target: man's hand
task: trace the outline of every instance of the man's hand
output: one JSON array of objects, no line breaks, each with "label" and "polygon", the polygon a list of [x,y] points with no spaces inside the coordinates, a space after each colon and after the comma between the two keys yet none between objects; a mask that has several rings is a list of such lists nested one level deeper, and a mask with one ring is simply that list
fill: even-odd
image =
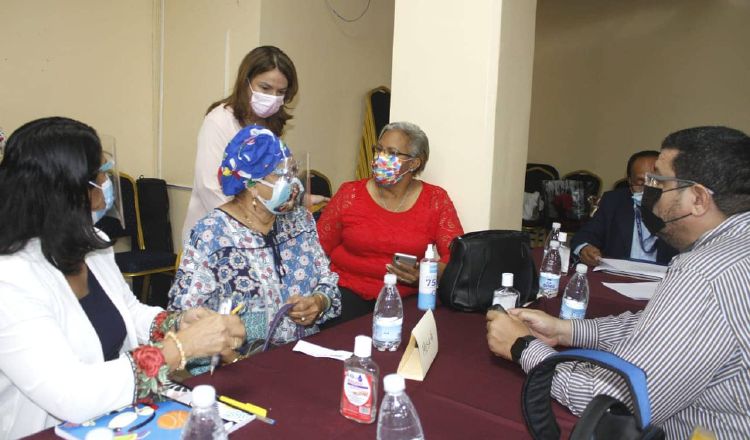
[{"label": "man's hand", "polygon": [[511,360],[511,347],[518,338],[531,334],[531,332],[523,322],[514,316],[496,311],[492,310],[486,313],[486,319],[488,347],[495,355]]},{"label": "man's hand", "polygon": [[589,266],[597,266],[600,262],[602,255],[600,249],[590,244],[588,244],[582,248],[579,254],[582,262]]},{"label": "man's hand", "polygon": [[570,346],[572,338],[572,328],[569,320],[563,320],[549,315],[539,310],[523,308],[508,309],[509,314],[527,327],[531,334],[546,344],[552,347],[559,345],[566,346]]}]

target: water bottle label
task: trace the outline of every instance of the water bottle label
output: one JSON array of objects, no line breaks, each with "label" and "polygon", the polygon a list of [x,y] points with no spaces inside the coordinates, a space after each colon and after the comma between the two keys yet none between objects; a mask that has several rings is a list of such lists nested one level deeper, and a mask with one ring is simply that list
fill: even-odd
[{"label": "water bottle label", "polygon": [[341,401],[341,412],[344,416],[368,423],[372,420],[373,408],[373,376],[358,371],[344,370],[343,389]]},{"label": "water bottle label", "polygon": [[562,304],[560,314],[560,319],[584,319],[586,310],[586,304],[582,302],[573,300],[572,299],[564,298]]},{"label": "water bottle label", "polygon": [[396,342],[400,340],[403,319],[394,317],[386,318],[375,318],[375,323],[373,331],[373,339],[380,342]]},{"label": "water bottle label", "polygon": [[541,272],[539,279],[539,285],[541,290],[547,292],[557,292],[559,287],[560,275],[552,273]]}]

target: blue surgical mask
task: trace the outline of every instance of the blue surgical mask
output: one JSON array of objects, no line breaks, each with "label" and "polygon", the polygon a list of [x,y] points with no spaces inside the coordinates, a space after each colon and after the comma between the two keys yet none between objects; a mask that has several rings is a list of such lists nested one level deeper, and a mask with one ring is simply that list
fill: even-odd
[{"label": "blue surgical mask", "polygon": [[103,209],[96,211],[92,211],[92,220],[95,225],[113,206],[115,198],[114,193],[114,188],[110,178],[107,175],[106,181],[100,185],[93,182],[88,182],[93,186],[101,190],[103,194],[105,203],[105,207]]},{"label": "blue surgical mask", "polygon": [[632,193],[632,198],[634,202],[637,206],[640,206],[642,201],[643,192],[634,192],[636,193]]},{"label": "blue surgical mask", "polygon": [[[257,197],[271,213],[278,215],[287,213],[292,210],[287,208],[285,205],[289,202],[292,195],[293,181],[285,177],[280,177],[274,184],[261,179],[258,182],[273,189],[273,192],[271,198],[267,200],[259,196]],[[294,202],[291,207],[292,209],[294,206]]]}]

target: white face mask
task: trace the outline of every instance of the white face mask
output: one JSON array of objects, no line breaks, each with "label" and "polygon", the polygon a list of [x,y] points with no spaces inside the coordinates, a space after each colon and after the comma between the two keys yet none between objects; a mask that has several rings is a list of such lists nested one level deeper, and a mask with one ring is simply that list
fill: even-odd
[{"label": "white face mask", "polygon": [[261,93],[255,91],[250,87],[252,94],[250,102],[253,111],[258,117],[265,118],[275,114],[280,109],[284,102],[284,95],[278,96]]}]

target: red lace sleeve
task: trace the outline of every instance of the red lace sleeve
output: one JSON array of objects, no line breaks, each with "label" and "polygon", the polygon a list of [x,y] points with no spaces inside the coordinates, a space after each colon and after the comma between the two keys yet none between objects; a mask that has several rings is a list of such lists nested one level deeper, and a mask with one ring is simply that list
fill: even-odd
[{"label": "red lace sleeve", "polygon": [[350,182],[342,184],[342,185],[325,207],[321,216],[317,223],[317,228],[320,242],[322,247],[326,254],[330,256],[333,249],[337,247],[341,242],[342,228],[341,216],[343,211],[349,206],[354,195],[353,186]]},{"label": "red lace sleeve", "polygon": [[450,198],[445,190],[441,189],[435,193],[435,202],[437,206],[438,215],[437,233],[436,231],[438,252],[440,256],[441,262],[446,263],[449,261],[450,253],[449,246],[451,242],[456,236],[463,235],[464,232],[456,210]]}]

